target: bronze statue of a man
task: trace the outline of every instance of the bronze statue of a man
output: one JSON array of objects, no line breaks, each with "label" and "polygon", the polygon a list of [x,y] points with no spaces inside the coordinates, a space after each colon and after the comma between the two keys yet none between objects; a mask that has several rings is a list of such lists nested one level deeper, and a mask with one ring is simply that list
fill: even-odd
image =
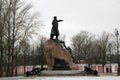
[{"label": "bronze statue of a man", "polygon": [[64,21],[62,20],[57,20],[57,16],[54,16],[53,18],[52,25],[53,25],[51,30],[50,39],[52,39],[54,38],[55,35],[57,40],[58,39],[59,33],[58,26],[58,22]]}]

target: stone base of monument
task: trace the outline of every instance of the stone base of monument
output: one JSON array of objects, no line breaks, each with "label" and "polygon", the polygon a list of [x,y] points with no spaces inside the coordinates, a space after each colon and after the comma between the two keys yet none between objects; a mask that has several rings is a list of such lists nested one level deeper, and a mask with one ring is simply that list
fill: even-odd
[{"label": "stone base of monument", "polygon": [[52,70],[71,70],[69,66],[67,65],[64,66],[60,65],[55,65]]},{"label": "stone base of monument", "polygon": [[71,75],[69,76],[74,75],[83,75],[83,73],[80,73],[82,72],[78,70],[78,66],[73,62],[74,60],[73,56],[72,58],[72,53],[70,52],[72,52],[70,48],[65,46],[65,45],[64,41],[59,40],[55,39],[50,40],[52,39],[48,40],[44,43],[44,52],[46,56],[46,61],[48,66],[48,70],[44,71],[42,71],[37,75],[50,76],[54,76],[61,75],[59,76],[63,75],[61,76]]},{"label": "stone base of monument", "polygon": [[71,70],[68,64],[69,63],[67,63],[63,60],[56,58],[54,58],[54,63],[53,70]]},{"label": "stone base of monument", "polygon": [[75,76],[80,75],[78,76],[83,76],[85,74],[82,74],[82,72],[78,70],[61,70],[63,71],[59,70],[56,70],[52,71],[41,71],[40,74],[37,75],[42,76],[73,76],[71,75]]}]

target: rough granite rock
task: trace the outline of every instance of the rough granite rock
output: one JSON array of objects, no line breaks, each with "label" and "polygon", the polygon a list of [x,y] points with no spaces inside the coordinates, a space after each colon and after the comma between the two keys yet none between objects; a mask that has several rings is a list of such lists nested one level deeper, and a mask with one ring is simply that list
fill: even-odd
[{"label": "rough granite rock", "polygon": [[72,69],[70,70],[77,70],[78,68],[78,67],[74,62],[73,64],[73,60],[70,54],[67,50],[63,48],[57,43],[53,40],[47,40],[44,45],[44,49],[45,53],[44,51],[45,54],[48,67],[48,70],[52,70],[54,65],[54,59],[56,58],[64,60],[68,63],[70,68]]}]

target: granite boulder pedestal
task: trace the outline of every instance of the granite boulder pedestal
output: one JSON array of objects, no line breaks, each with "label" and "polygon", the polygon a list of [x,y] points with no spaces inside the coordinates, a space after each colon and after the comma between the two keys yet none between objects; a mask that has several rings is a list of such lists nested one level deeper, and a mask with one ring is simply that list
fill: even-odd
[{"label": "granite boulder pedestal", "polygon": [[78,70],[78,66],[73,62],[73,57],[72,59],[71,55],[67,49],[62,45],[65,45],[61,43],[63,42],[59,40],[54,40],[50,39],[46,41],[44,45],[44,51],[46,58],[48,69],[49,70]]}]

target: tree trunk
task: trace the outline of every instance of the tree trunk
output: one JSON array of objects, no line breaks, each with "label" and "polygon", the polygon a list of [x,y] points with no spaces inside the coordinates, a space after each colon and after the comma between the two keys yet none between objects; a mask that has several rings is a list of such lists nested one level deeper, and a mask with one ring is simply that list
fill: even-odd
[{"label": "tree trunk", "polygon": [[26,56],[24,52],[24,75],[26,71]]},{"label": "tree trunk", "polygon": [[0,54],[1,52],[0,57],[0,77],[3,76],[3,43],[2,38],[1,36],[0,45]]},{"label": "tree trunk", "polygon": [[3,34],[3,30],[1,29],[3,29],[2,22],[2,17],[1,19],[2,15],[1,13],[2,9],[1,11],[2,7],[2,0],[0,0],[0,78],[2,76],[3,72],[3,44],[2,40],[3,42],[2,38]]},{"label": "tree trunk", "polygon": [[14,44],[15,46],[15,27],[16,19],[15,21],[16,17],[16,3],[14,1],[13,6],[13,23],[12,36],[12,55],[11,53],[12,58],[12,62],[11,71],[11,75],[15,75],[13,74],[14,66],[14,57],[15,51],[14,46],[15,48]]},{"label": "tree trunk", "polygon": [[19,75],[17,73],[17,58],[19,57],[15,56],[15,67],[14,65],[15,71],[15,76]]},{"label": "tree trunk", "polygon": [[102,65],[103,69],[103,74],[104,72],[104,66],[106,65]]},{"label": "tree trunk", "polygon": [[8,57],[7,55],[8,59],[7,72],[7,76],[10,76],[10,72],[11,62],[11,43],[10,32],[11,34],[10,27],[11,29],[10,22],[10,17],[11,19],[10,14],[9,12],[9,16],[8,27],[8,43],[7,41],[8,49]]}]

